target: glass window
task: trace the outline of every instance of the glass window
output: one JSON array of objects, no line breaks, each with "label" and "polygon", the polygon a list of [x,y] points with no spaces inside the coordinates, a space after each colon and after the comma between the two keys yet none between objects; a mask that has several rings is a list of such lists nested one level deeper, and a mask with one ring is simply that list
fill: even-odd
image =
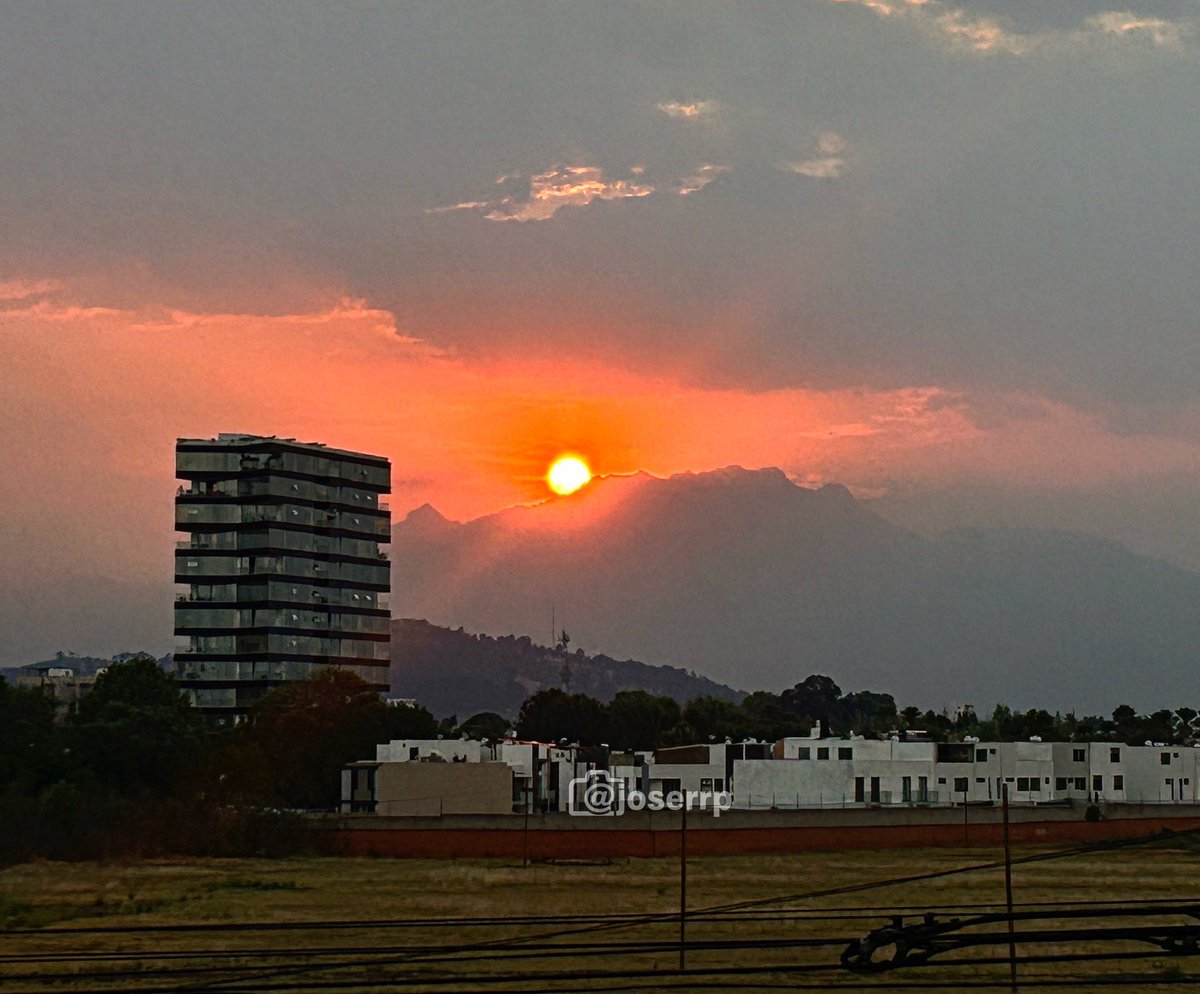
[{"label": "glass window", "polygon": [[852,749],[847,747],[838,747],[838,760],[852,760]]},{"label": "glass window", "polygon": [[986,748],[977,748],[975,755],[976,762],[986,762],[988,757],[988,753]]},{"label": "glass window", "polygon": [[1086,754],[1085,749],[1079,748],[1073,749],[1073,762],[1077,763],[1085,761]]},{"label": "glass window", "polygon": [[1119,747],[1110,747],[1110,762],[1115,763],[1119,763],[1120,761],[1121,752]]},{"label": "glass window", "polygon": [[1120,791],[1124,789],[1123,782],[1123,775],[1115,775],[1113,778],[1113,790]]},{"label": "glass window", "polygon": [[1102,775],[1093,775],[1093,788],[1096,792],[1102,790]]},{"label": "glass window", "polygon": [[966,793],[968,789],[968,777],[954,777],[954,789],[956,793]]},{"label": "glass window", "polygon": [[1074,780],[1074,789],[1078,791],[1086,791],[1086,779],[1083,777],[1076,777]]},{"label": "glass window", "polygon": [[830,757],[830,751],[828,747],[818,747],[817,754],[818,760],[828,760]]},{"label": "glass window", "polygon": [[1056,777],[1055,788],[1058,791],[1064,791],[1068,789],[1068,778],[1064,777]]},{"label": "glass window", "polygon": [[803,760],[811,760],[811,747],[800,747],[798,750],[798,759]]},{"label": "glass window", "polygon": [[1160,753],[1160,765],[1170,765],[1171,759],[1170,753],[1166,752]]}]

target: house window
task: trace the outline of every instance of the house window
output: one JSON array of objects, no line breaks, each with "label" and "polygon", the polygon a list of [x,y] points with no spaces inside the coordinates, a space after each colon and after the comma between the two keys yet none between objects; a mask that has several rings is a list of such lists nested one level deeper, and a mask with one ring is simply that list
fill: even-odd
[{"label": "house window", "polygon": [[707,791],[711,792],[713,789],[713,778],[700,778],[700,785],[699,789],[702,791]]},{"label": "house window", "polygon": [[974,779],[976,783],[981,784],[986,783],[986,778],[982,777],[978,777]]},{"label": "house window", "polygon": [[802,747],[798,749],[798,759],[803,760],[811,760],[811,747]]},{"label": "house window", "polygon": [[986,748],[980,748],[975,750],[975,756],[976,762],[986,762],[988,757],[988,752]]},{"label": "house window", "polygon": [[968,789],[968,777],[954,777],[954,789],[956,793],[966,793]]},{"label": "house window", "polygon": [[817,754],[817,760],[828,760],[830,757],[830,751],[828,747],[818,747]]},{"label": "house window", "polygon": [[1116,791],[1121,791],[1124,789],[1123,782],[1123,775],[1115,775],[1113,778],[1113,789]]},{"label": "house window", "polygon": [[1102,775],[1093,775],[1093,790],[1098,791],[1102,790]]},{"label": "house window", "polygon": [[1086,754],[1085,749],[1079,748],[1075,748],[1073,751],[1073,762],[1080,763],[1086,761]]},{"label": "house window", "polygon": [[838,747],[838,760],[852,760],[853,756],[851,748],[845,747]]},{"label": "house window", "polygon": [[937,780],[939,785],[945,785],[947,781],[946,782],[946,778],[942,777]]},{"label": "house window", "polygon": [[724,789],[724,782],[723,778],[714,778],[713,783],[713,789],[718,792],[722,792]]},{"label": "house window", "polygon": [[1028,792],[1030,789],[1030,778],[1026,777],[1017,777],[1017,790],[1023,792]]},{"label": "house window", "polygon": [[1121,752],[1119,747],[1110,747],[1110,762],[1119,764],[1121,756]]},{"label": "house window", "polygon": [[1170,765],[1171,760],[1171,756],[1169,752],[1164,752],[1160,754],[1160,765]]},{"label": "house window", "polygon": [[1074,780],[1074,789],[1078,791],[1086,791],[1086,778],[1082,777],[1076,777]]},{"label": "house window", "polygon": [[1064,777],[1057,777],[1055,783],[1055,789],[1058,791],[1064,791],[1068,789],[1068,778]]}]

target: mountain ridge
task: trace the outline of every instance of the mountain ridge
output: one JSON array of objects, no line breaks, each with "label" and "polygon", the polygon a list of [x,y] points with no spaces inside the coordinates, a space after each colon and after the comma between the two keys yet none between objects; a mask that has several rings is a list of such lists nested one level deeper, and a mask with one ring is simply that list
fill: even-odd
[{"label": "mountain ridge", "polygon": [[[1129,701],[1172,700],[1186,681],[1200,633],[1193,606],[1200,602],[1200,575],[1131,552],[1113,541],[1061,529],[961,529],[933,539],[891,523],[835,484],[811,490],[793,483],[781,470],[728,469],[669,477],[606,478],[572,495],[431,530],[407,519],[396,526],[392,553],[396,568],[393,602],[398,612],[487,633],[545,631],[553,609],[582,645],[656,664],[683,665],[720,682],[753,688],[787,687],[805,673],[828,672],[845,685],[881,687],[908,699],[984,702],[1001,700],[1062,708],[1103,706],[1114,694]],[[1100,701],[1095,689],[1102,683],[1111,688]]]}]

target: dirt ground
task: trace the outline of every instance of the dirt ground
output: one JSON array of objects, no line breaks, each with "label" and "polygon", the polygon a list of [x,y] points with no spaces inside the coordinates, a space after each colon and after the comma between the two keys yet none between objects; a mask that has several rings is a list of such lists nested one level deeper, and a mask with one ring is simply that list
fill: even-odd
[{"label": "dirt ground", "polygon": [[[461,991],[808,990],[1010,990],[1006,919],[947,932],[950,939],[983,933],[978,943],[882,973],[851,972],[839,963],[846,946],[900,915],[904,925],[918,924],[926,911],[942,921],[1004,911],[1004,876],[998,852],[934,849],[885,852],[821,853],[693,859],[687,865],[686,973],[679,973],[680,865],[673,859],[561,864],[325,858],[155,861],[130,864],[32,863],[0,870],[0,983],[7,994],[35,991],[357,991],[362,990]],[[1019,990],[1179,991],[1200,985],[1200,956],[1174,955],[1148,942],[1110,935],[1099,941],[1052,934],[1061,929],[1156,928],[1200,926],[1200,920],[1154,902],[1200,902],[1200,850],[1187,838],[1082,853],[1064,849],[1018,849],[1012,878],[1017,913],[1049,913],[1052,917],[1018,920],[1013,927],[1054,941],[1017,942]],[[1067,918],[1065,911],[1109,912],[1118,909],[1122,917]]]}]

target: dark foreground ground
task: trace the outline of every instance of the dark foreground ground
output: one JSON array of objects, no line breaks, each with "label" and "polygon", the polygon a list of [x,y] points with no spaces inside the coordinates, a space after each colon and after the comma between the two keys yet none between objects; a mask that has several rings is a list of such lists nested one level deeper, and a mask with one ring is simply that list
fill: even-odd
[{"label": "dark foreground ground", "polygon": [[[927,911],[964,920],[1004,909],[1005,887],[999,852],[973,847],[877,852],[815,853],[695,858],[687,864],[686,973],[679,973],[680,866],[676,859],[548,863],[315,858],[276,860],[190,860],[100,864],[33,863],[0,870],[0,985],[6,994],[34,991],[204,991],[223,994],[266,991],[497,991],[556,994],[569,991],[1009,990],[1007,922],[982,922],[946,936],[980,935],[978,945],[941,951],[931,962],[868,975],[842,968],[839,958],[848,944],[899,915],[913,924]],[[1181,835],[1102,848],[1024,847],[1014,851],[1013,888],[1017,913],[1045,915],[1016,921],[1019,991],[1183,991],[1200,985],[1200,956],[1175,955],[1123,933],[1088,942],[1077,930],[1149,928],[1160,941],[1184,926],[1200,924],[1179,907],[1200,900],[1200,837]],[[1053,941],[1026,941],[1032,930]]]}]

